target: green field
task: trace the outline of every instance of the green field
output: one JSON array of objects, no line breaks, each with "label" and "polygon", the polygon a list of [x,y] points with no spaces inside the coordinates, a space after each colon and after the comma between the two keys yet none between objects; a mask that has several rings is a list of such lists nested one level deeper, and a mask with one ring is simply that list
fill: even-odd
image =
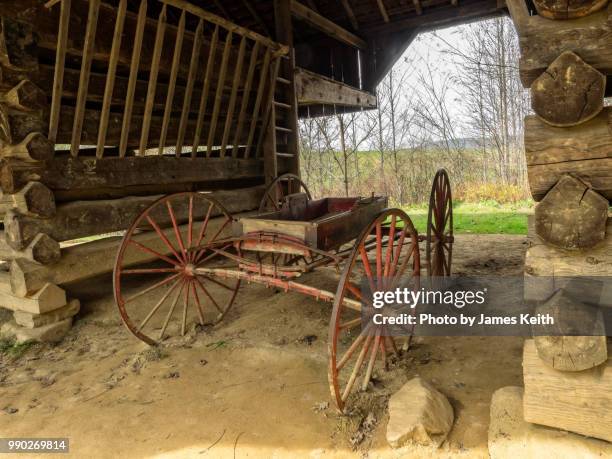
[{"label": "green field", "polygon": [[[474,234],[527,234],[527,216],[532,212],[529,203],[521,203],[510,205],[500,205],[496,203],[455,203],[453,210],[453,219],[454,233],[459,234],[463,233]],[[427,208],[419,207],[410,207],[404,209],[411,218],[419,233],[425,232],[427,223]]]}]

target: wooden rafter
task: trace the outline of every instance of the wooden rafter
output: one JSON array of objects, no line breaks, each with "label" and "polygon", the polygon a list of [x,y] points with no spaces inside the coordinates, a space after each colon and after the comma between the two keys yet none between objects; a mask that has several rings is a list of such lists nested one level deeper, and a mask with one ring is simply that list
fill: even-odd
[{"label": "wooden rafter", "polygon": [[307,0],[308,5],[313,11],[318,12],[318,8],[315,3],[314,0]]},{"label": "wooden rafter", "polygon": [[344,43],[357,48],[362,49],[366,49],[366,41],[319,14],[311,9],[296,1],[291,1],[291,9],[292,15],[298,19],[308,23],[313,27],[330,36]]},{"label": "wooden rafter", "polygon": [[349,2],[349,0],[341,0],[342,5],[345,11],[354,30],[358,30],[359,29],[359,25],[357,19],[351,6]]},{"label": "wooden rafter", "polygon": [[383,19],[387,24],[389,21],[389,16],[388,14],[385,6],[383,0],[377,0],[378,7],[382,17],[383,17]]},{"label": "wooden rafter", "polygon": [[417,15],[422,15],[423,11],[422,5],[420,0],[413,0],[413,2],[415,9]]}]

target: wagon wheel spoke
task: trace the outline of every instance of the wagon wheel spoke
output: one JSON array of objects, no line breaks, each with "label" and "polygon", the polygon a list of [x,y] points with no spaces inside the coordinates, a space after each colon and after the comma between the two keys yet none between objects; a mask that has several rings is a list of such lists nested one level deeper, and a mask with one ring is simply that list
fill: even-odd
[{"label": "wagon wheel spoke", "polygon": [[128,243],[138,248],[140,251],[148,253],[155,256],[159,259],[166,261],[166,262],[175,266],[180,266],[180,261],[176,260],[173,260],[166,256],[153,249],[142,244],[135,240],[130,240]]},{"label": "wagon wheel spoke", "polygon": [[365,340],[365,342],[359,355],[358,356],[352,371],[342,395],[342,401],[346,401],[351,391],[360,370],[363,364],[365,357],[370,346],[372,340],[372,336],[368,335]]},{"label": "wagon wheel spoke", "polygon": [[[376,325],[369,319],[359,334],[353,331],[362,323],[362,317],[356,317],[355,312],[344,299],[357,298],[367,306],[373,306],[363,299],[372,298],[352,280],[363,271],[373,292],[378,281],[379,290],[384,292],[392,290],[396,284],[406,281],[414,288],[418,288],[418,277],[420,270],[420,262],[418,248],[418,235],[408,216],[400,209],[389,209],[384,211],[366,228],[358,239],[352,252],[348,257],[336,292],[330,325],[329,374],[330,389],[339,409],[343,410],[356,388],[367,390],[378,360],[381,367],[387,367],[388,356],[397,348],[393,338],[388,335],[386,327]],[[367,256],[367,248],[376,252],[376,274]],[[382,223],[387,223],[388,236],[382,236]],[[384,275],[385,282],[379,282]]]},{"label": "wagon wheel spoke", "polygon": [[178,244],[181,251],[181,259],[186,262],[186,252],[185,248],[180,231],[178,227],[176,219],[172,206],[171,201],[167,199],[166,205],[169,216],[171,220],[174,232]]},{"label": "wagon wheel spoke", "polygon": [[218,304],[201,282],[198,277],[195,277],[196,282],[199,287],[204,294],[209,300],[215,308],[221,314],[225,313],[224,312],[223,310]]},{"label": "wagon wheel spoke", "polygon": [[362,386],[362,390],[365,391],[371,378],[372,373],[377,353],[379,349],[381,340],[381,331],[379,327],[376,332],[373,345],[371,349],[370,358],[367,367]]},{"label": "wagon wheel spoke", "polygon": [[125,299],[125,304],[129,303],[138,298],[152,291],[165,285],[180,276],[180,272],[176,274],[168,277],[152,285]]},{"label": "wagon wheel spoke", "polygon": [[181,286],[180,287],[172,301],[171,305],[159,334],[159,340],[162,340],[164,336],[166,330],[174,311],[179,300],[181,294],[185,285],[186,280],[182,280]]},{"label": "wagon wheel spoke", "polygon": [[[224,257],[233,263],[237,262],[214,247],[226,248],[232,243],[221,239],[224,231],[233,220],[218,202],[206,194],[195,192],[184,192],[174,194],[157,200],[141,213],[126,232],[120,247],[114,270],[114,286],[116,302],[125,325],[135,336],[149,344],[155,344],[172,336],[185,335],[192,324],[215,324],[221,320],[233,304],[240,284],[238,279],[235,283],[218,280],[211,272],[198,278],[197,268],[210,268],[215,257]],[[168,234],[173,234],[177,242],[170,242]],[[207,240],[203,249],[197,249],[203,240]],[[138,266],[132,266],[135,260],[143,260]],[[211,302],[210,308],[203,307],[206,302]],[[236,257],[240,259],[240,251],[238,247]],[[156,220],[152,217],[162,215]],[[161,225],[162,218],[165,226]]]},{"label": "wagon wheel spoke", "polygon": [[[179,262],[181,262],[182,258],[177,252],[175,248],[171,243],[167,237],[150,215],[145,215],[148,222],[153,228],[157,234],[166,246],[172,253]],[[137,244],[137,242],[132,240],[132,243]]]},{"label": "wagon wheel spoke", "polygon": [[176,273],[176,268],[151,268],[147,269],[143,268],[144,269],[128,269],[122,270],[122,274],[128,274],[128,275],[132,274],[136,275],[143,274],[149,274],[172,273]]},{"label": "wagon wheel spoke", "polygon": [[150,311],[140,324],[137,331],[142,331],[143,329],[156,312],[157,312],[168,297],[174,290],[181,280],[182,279],[176,279],[174,283],[171,286]]}]

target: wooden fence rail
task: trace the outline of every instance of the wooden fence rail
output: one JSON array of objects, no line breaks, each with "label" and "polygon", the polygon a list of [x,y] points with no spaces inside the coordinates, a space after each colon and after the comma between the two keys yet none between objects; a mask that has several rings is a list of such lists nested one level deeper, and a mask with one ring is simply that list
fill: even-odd
[{"label": "wooden fence rail", "polygon": [[[262,145],[274,92],[279,61],[290,52],[288,48],[252,31],[228,21],[184,0],[159,0],[161,10],[152,28],[148,13],[152,9],[150,1],[142,0],[136,17],[128,9],[128,0],[120,0],[117,8],[97,0],[88,0],[86,29],[78,29],[71,17],[71,8],[84,0],[61,0],[49,122],[49,139],[59,143],[66,138],[66,121],[72,123],[70,135],[70,154],[77,158],[84,144],[91,144],[94,137],[96,158],[102,159],[109,147],[118,148],[120,158],[130,155],[145,156],[174,154],[178,157],[190,147],[191,157],[230,156],[235,158],[262,157]],[[111,51],[103,61],[106,73],[103,92],[99,69],[100,41],[108,50],[110,30],[102,30],[98,23],[102,11],[107,25],[109,11],[114,12]],[[77,88],[74,81],[74,58],[66,59],[69,43],[82,42]],[[87,120],[92,111],[98,111],[96,133],[91,132],[91,121]],[[132,57],[126,70],[126,54]],[[122,132],[117,134],[119,118]],[[178,16],[178,23],[169,23]]]}]

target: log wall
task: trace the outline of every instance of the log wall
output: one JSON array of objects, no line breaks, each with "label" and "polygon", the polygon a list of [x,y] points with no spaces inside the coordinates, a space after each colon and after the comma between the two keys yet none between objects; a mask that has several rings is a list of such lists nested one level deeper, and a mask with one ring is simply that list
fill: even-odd
[{"label": "log wall", "polygon": [[612,197],[612,111],[604,103],[604,97],[610,94],[610,77],[612,73],[612,4],[606,8],[606,1],[568,3],[554,0],[535,0],[539,15],[531,16],[525,0],[508,0],[507,4],[518,32],[521,51],[520,74],[524,86],[531,89],[533,114],[525,119],[525,148],[529,183],[533,197],[538,203],[529,226],[530,247],[527,252],[525,271],[525,300],[538,303],[538,311],[553,311],[555,320],[571,323],[572,311],[589,310],[595,336],[540,336],[526,342],[523,364],[525,389],[524,420],[609,440],[609,429],[601,427],[612,417],[612,405],[592,395],[612,393],[612,380],[605,377],[609,368],[607,335],[612,331],[605,329],[604,309],[609,306],[609,294],[607,290],[594,299],[599,308],[590,306],[589,293],[582,287],[577,292],[572,277],[597,276],[605,280],[612,275],[610,252],[612,237],[608,206]]}]

